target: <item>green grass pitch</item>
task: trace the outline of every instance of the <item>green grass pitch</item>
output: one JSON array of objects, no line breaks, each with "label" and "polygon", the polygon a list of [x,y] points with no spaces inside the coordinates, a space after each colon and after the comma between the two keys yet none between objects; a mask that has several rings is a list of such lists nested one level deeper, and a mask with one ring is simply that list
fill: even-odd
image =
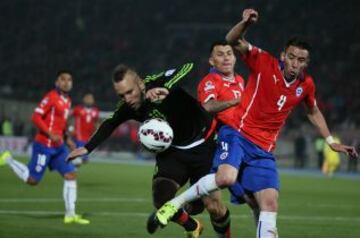
[{"label": "green grass pitch", "polygon": [[[153,171],[153,166],[95,163],[91,163],[79,169],[79,183],[77,211],[92,221],[88,226],[74,225],[63,225],[62,220],[63,216],[62,185],[62,180],[58,174],[47,172],[42,182],[36,187],[27,186],[17,179],[10,169],[6,167],[0,167],[0,238],[41,238],[45,237],[54,238],[101,238],[126,237],[139,238],[148,237],[169,238],[184,237],[183,230],[173,223],[153,235],[146,234],[145,225],[148,214],[152,211],[151,196],[151,178]],[[280,211],[278,218],[278,226],[280,237],[291,238],[360,238],[360,179],[354,179],[336,178],[330,179],[314,176],[307,177],[303,176],[281,175]],[[224,196],[232,215],[232,229],[233,237],[255,237],[255,226],[249,209],[245,206],[236,206],[228,203],[228,194],[226,190]],[[198,217],[205,223],[205,230],[202,237],[214,237],[207,213]]]}]

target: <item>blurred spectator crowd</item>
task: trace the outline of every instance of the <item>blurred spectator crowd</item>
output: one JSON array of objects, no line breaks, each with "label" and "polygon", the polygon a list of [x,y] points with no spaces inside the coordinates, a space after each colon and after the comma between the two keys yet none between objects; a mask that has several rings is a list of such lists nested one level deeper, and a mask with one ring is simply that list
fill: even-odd
[{"label": "blurred spectator crowd", "polygon": [[[314,77],[317,87],[318,102],[329,121],[331,127],[350,128],[360,128],[360,98],[357,94],[360,88],[359,70],[356,56],[360,54],[360,33],[357,1],[327,1],[323,0],[285,1],[276,0],[270,1],[224,1],[208,0],[192,1],[188,0],[174,1],[108,0],[110,1],[80,0],[69,1],[3,0],[0,4],[1,15],[0,62],[0,98],[23,100],[37,102],[53,85],[57,70],[70,69],[74,75],[74,88],[72,95],[75,102],[80,102],[80,96],[89,91],[95,94],[99,107],[103,110],[112,110],[117,99],[110,82],[111,72],[116,64],[125,63],[137,68],[142,74],[154,73],[187,61],[193,61],[198,65],[197,70],[198,78],[184,83],[190,92],[194,93],[198,81],[208,70],[207,60],[209,47],[212,41],[223,37],[229,28],[241,19],[242,10],[246,7],[255,7],[260,13],[260,22],[249,31],[247,38],[252,43],[278,56],[288,37],[295,35],[304,35],[313,46],[309,71]],[[295,111],[288,124],[287,128],[296,128],[304,121],[304,113]],[[238,64],[238,72],[246,76],[247,71],[239,59]]]}]

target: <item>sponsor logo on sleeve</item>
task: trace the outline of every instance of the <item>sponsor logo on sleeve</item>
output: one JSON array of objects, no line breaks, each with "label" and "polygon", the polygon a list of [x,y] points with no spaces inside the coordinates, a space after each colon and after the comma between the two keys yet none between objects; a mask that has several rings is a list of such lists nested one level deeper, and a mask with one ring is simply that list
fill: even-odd
[{"label": "sponsor logo on sleeve", "polygon": [[205,84],[204,90],[207,91],[209,91],[215,89],[215,87],[211,81],[207,81]]},{"label": "sponsor logo on sleeve", "polygon": [[173,73],[177,70],[175,69],[169,69],[171,70],[167,70],[165,73],[165,76],[168,77],[172,75],[173,75]]}]

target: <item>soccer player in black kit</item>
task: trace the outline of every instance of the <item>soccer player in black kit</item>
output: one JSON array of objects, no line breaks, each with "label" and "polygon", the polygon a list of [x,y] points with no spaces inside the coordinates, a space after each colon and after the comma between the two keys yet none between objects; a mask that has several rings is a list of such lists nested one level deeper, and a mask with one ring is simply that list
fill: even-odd
[{"label": "soccer player in black kit", "polygon": [[[174,197],[177,191],[188,181],[192,184],[210,171],[215,145],[214,139],[215,125],[212,118],[202,107],[198,102],[183,89],[177,85],[179,80],[190,77],[193,67],[193,63],[187,63],[178,68],[169,69],[158,74],[148,76],[142,79],[135,70],[125,65],[119,65],[114,69],[112,78],[115,91],[120,97],[117,108],[111,117],[105,120],[86,145],[71,152],[67,160],[72,160],[79,156],[87,155],[110,136],[113,131],[123,122],[132,119],[142,122],[152,118],[161,118],[167,121],[175,132],[171,147],[165,151],[156,154],[156,172],[153,177],[152,189],[154,206],[158,209],[167,201]],[[229,211],[222,202],[220,191],[201,199],[209,213],[214,230],[218,237],[230,238],[230,215]],[[185,210],[179,210],[172,220],[184,227],[187,237],[198,238],[203,230],[202,223],[191,217]],[[153,223],[150,215],[147,226],[148,233],[154,233],[157,227],[157,223]],[[191,214],[201,212],[201,203],[197,202],[189,210]]]}]

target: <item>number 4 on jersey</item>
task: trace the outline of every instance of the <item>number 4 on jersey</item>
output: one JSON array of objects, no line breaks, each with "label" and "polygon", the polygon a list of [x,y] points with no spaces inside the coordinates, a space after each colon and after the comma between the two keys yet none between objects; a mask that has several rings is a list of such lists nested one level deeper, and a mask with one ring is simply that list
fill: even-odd
[{"label": "number 4 on jersey", "polygon": [[286,102],[287,97],[285,95],[281,95],[278,101],[277,100],[278,110],[279,111],[282,109]]}]

